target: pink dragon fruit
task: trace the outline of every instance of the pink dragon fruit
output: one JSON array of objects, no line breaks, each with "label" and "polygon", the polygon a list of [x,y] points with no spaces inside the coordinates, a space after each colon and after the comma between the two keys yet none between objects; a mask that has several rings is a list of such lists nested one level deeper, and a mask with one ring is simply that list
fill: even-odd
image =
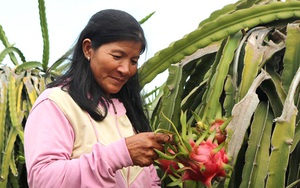
[{"label": "pink dragon fruit", "polygon": [[173,170],[177,170],[181,167],[179,167],[177,162],[170,160],[162,159],[158,159],[157,162],[158,162],[161,169],[169,175],[173,175],[173,176],[175,175],[173,171]]},{"label": "pink dragon fruit", "polygon": [[224,148],[220,149],[219,151],[217,150],[218,144],[214,143],[209,139],[206,141],[202,141],[199,146],[195,145],[195,143],[192,144],[193,148],[193,149],[189,156],[192,161],[197,164],[195,169],[195,165],[190,165],[192,169],[193,172],[186,171],[191,177],[197,178],[195,179],[191,179],[197,181],[200,181],[199,180],[205,185],[210,188],[212,179],[216,176],[224,176],[226,175],[225,166],[228,162],[228,157],[226,156]]},{"label": "pink dragon fruit", "polygon": [[[173,143],[166,143],[165,148],[165,152],[163,152],[156,150],[160,157],[158,161],[160,167],[165,173],[165,175],[173,175],[173,181],[170,186],[174,186],[189,180],[196,182],[201,182],[207,187],[211,187],[214,180],[221,180],[217,177],[225,177],[228,170],[233,170],[229,163],[228,157],[227,157],[224,146],[226,138],[226,134],[224,120],[220,119],[216,119],[210,126],[205,125],[201,120],[196,122],[200,125],[194,129],[190,126],[183,122],[182,125],[183,127],[181,135],[177,130],[175,125],[171,123],[175,131],[173,135]],[[170,133],[167,129],[165,132]],[[183,121],[186,117],[182,117]]]},{"label": "pink dragon fruit", "polygon": [[212,131],[216,130],[216,133],[215,138],[218,142],[218,144],[219,144],[223,143],[226,139],[226,133],[225,129],[224,131],[220,129],[222,124],[224,123],[224,120],[222,119],[216,119],[215,121],[211,123],[210,131],[212,132]]}]

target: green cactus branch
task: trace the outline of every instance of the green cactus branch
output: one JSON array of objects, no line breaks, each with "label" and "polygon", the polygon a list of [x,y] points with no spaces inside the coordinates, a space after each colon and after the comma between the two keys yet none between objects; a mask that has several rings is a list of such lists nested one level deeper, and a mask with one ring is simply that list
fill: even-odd
[{"label": "green cactus branch", "polygon": [[139,68],[140,79],[142,87],[151,81],[158,74],[166,70],[171,64],[179,62],[186,56],[190,55],[200,48],[202,48],[212,43],[212,42],[220,40],[227,36],[237,32],[240,30],[254,27],[258,25],[268,23],[277,20],[293,18],[300,18],[300,2],[275,2],[267,5],[256,6],[246,9],[239,10],[231,14],[224,15],[213,21],[207,23],[192,32],[181,39],[173,43],[168,47],[158,52]]},{"label": "green cactus branch", "polygon": [[[9,43],[4,31],[2,26],[0,24],[0,39],[4,46],[7,48],[11,47],[12,45]],[[12,62],[14,65],[18,65],[18,62],[14,54],[15,53],[9,53],[10,58]]]},{"label": "green cactus branch", "polygon": [[44,71],[46,72],[48,68],[49,58],[49,52],[50,46],[48,30],[47,23],[46,13],[45,2],[44,0],[38,0],[39,13],[40,17],[40,22],[42,34],[43,42],[43,51],[42,66]]},{"label": "green cactus branch", "polygon": [[251,86],[248,92],[244,98],[238,103],[233,107],[232,114],[233,118],[231,122],[229,124],[227,128],[229,140],[228,147],[228,154],[231,158],[231,164],[234,165],[236,161],[238,154],[243,142],[246,131],[248,128],[252,116],[256,109],[259,102],[258,96],[255,92],[257,88],[264,80],[269,79],[270,79],[270,77],[267,72],[266,73],[263,69],[260,74],[256,77]]},{"label": "green cactus branch", "polygon": [[249,137],[248,144],[249,145],[247,150],[246,155],[247,160],[243,169],[243,181],[240,187],[264,187],[264,183],[268,169],[269,161],[270,137],[271,135],[272,125],[274,117],[270,110],[270,105],[265,102],[261,102],[258,106],[256,111],[254,115],[254,119],[251,125],[251,133]]}]

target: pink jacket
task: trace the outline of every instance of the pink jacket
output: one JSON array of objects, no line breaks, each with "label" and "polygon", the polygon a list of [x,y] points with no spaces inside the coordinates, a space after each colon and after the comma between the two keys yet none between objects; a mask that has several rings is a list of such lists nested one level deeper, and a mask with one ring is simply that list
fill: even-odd
[{"label": "pink jacket", "polygon": [[124,138],[134,134],[132,127],[126,115],[125,109],[122,103],[115,99],[113,103],[118,113],[116,115],[112,105],[109,106],[109,110],[107,118],[103,121],[99,123],[92,120],[88,114],[80,109],[67,93],[58,88],[51,88],[44,91],[37,100],[31,111],[25,127],[25,141],[24,141],[26,165],[28,174],[28,183],[31,188],[57,188],[61,187],[70,188],[88,187],[93,188],[149,188],[160,187],[160,180],[153,165],[144,168],[133,166]]}]

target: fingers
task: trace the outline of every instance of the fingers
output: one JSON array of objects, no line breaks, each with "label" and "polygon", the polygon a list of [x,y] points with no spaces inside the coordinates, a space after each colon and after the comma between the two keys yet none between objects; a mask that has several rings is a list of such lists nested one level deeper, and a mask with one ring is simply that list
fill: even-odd
[{"label": "fingers", "polygon": [[156,149],[162,151],[164,150],[164,144],[173,140],[172,135],[160,133],[146,132],[148,133],[140,133],[136,135],[134,135],[125,139],[127,147],[128,150],[134,164],[135,165],[144,166],[148,166],[153,163],[155,159],[156,161],[159,157],[159,156],[155,150]]},{"label": "fingers", "polygon": [[155,139],[158,143],[163,144],[170,142],[174,141],[173,140],[172,135],[161,133],[157,133],[155,134],[154,132],[155,136],[154,134]]}]

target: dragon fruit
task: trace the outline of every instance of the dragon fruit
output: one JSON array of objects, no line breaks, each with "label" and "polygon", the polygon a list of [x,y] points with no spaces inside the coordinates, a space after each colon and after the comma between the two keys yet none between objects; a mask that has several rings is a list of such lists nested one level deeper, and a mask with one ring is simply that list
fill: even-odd
[{"label": "dragon fruit", "polygon": [[[165,173],[164,177],[167,175],[172,176],[173,182],[168,185],[170,186],[174,186],[186,181],[189,180],[196,182],[200,182],[207,187],[212,187],[212,181],[220,180],[220,177],[226,177],[228,171],[233,169],[228,165],[229,161],[224,147],[226,138],[226,133],[221,125],[225,125],[223,119],[216,119],[210,126],[205,125],[201,126],[207,130],[196,131],[199,129],[183,124],[185,132],[184,130],[181,134],[176,130],[176,127],[172,124],[175,131],[173,136],[174,140],[174,143],[165,143],[165,152],[157,151],[160,157],[157,161],[160,167]],[[167,129],[166,132],[171,133]]]},{"label": "dragon fruit", "polygon": [[218,143],[219,144],[223,143],[226,139],[226,131],[224,130],[222,130],[221,126],[223,125],[224,121],[223,119],[216,119],[215,121],[211,123],[210,131],[212,132],[212,131],[216,130],[215,140],[216,139]]},{"label": "dragon fruit", "polygon": [[193,176],[198,178],[197,179],[192,179],[196,181],[198,180],[208,187],[210,187],[212,179],[216,176],[226,176],[226,170],[225,172],[226,165],[228,162],[228,158],[223,147],[219,150],[217,149],[219,144],[215,143],[214,143],[210,140],[205,140],[207,141],[202,141],[199,146],[193,144],[193,149],[189,156],[192,161],[197,164],[198,169],[193,169],[194,172],[197,172],[197,176]]},{"label": "dragon fruit", "polygon": [[173,176],[175,175],[173,171],[173,170],[177,170],[181,167],[179,167],[177,162],[170,160],[163,159],[159,159],[157,160],[161,169],[169,175],[173,175]]}]

